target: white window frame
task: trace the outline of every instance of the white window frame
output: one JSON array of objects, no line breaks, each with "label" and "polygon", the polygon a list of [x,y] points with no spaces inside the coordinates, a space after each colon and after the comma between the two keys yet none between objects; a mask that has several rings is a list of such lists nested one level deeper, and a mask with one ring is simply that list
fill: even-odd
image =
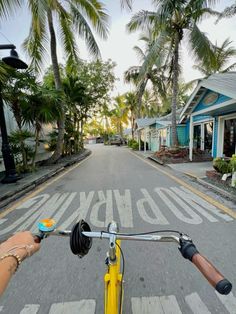
[{"label": "white window frame", "polygon": [[204,126],[205,124],[213,122],[211,123],[213,123],[213,127],[212,142],[212,147],[211,149],[212,153],[211,153],[213,157],[214,140],[215,124],[215,119],[213,118],[209,119],[208,117],[207,119],[205,119],[193,122],[193,129],[194,131],[194,126],[199,125],[201,126],[201,146],[200,148],[203,152],[205,149],[205,141]]},{"label": "white window frame", "polygon": [[[236,119],[236,113],[231,114],[218,117],[218,129],[217,146],[217,157],[223,157],[224,139],[224,130],[225,128],[224,123],[226,120],[235,119]],[[235,146],[235,154],[236,152],[236,144]]]}]

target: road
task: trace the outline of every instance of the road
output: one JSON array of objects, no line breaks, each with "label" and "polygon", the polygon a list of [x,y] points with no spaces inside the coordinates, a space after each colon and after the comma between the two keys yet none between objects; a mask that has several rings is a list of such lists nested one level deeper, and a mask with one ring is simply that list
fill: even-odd
[{"label": "road", "polygon": [[[125,256],[125,290],[124,313],[198,314],[221,313],[236,313],[236,253],[235,246],[236,226],[235,219],[215,206],[224,202],[216,195],[210,194],[218,203],[213,205],[209,203],[209,192],[203,190],[205,197],[199,197],[199,188],[189,181],[182,182],[180,177],[176,180],[170,172],[163,167],[141,159],[130,152],[128,148],[97,145],[93,145],[93,155],[76,167],[22,199],[14,210],[9,210],[0,221],[0,237],[21,230],[36,231],[36,222],[41,218],[53,217],[62,228],[69,229],[77,220],[84,218],[94,230],[104,229],[111,219],[115,219],[123,232],[141,232],[159,229],[175,229],[189,234],[202,254],[208,257],[233,284],[234,288],[229,296],[219,296],[190,262],[182,258],[175,244],[128,242],[123,242],[122,246]],[[77,313],[84,314],[103,313],[103,274],[105,270],[104,260],[106,255],[107,245],[106,241],[94,240],[92,249],[82,260],[70,253],[69,239],[52,237],[43,241],[40,251],[21,265],[21,269],[16,273],[0,303],[0,314],[38,314]],[[231,204],[232,209],[235,214],[235,204]]]}]

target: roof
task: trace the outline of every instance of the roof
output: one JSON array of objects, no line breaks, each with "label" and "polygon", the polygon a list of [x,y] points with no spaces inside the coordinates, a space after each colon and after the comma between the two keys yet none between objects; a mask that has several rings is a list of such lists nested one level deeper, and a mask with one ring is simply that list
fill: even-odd
[{"label": "roof", "polygon": [[226,73],[216,73],[205,79],[200,80],[197,86],[191,95],[188,101],[182,111],[180,115],[180,122],[184,120],[184,118],[192,112],[194,108],[199,102],[203,97],[207,91],[209,89],[216,92],[220,94],[222,94],[231,98],[236,99],[236,72],[230,72]]},{"label": "roof", "polygon": [[155,123],[156,122],[156,118],[143,118],[139,119],[136,119],[136,124],[137,122],[138,129],[141,129],[145,127]]},{"label": "roof", "polygon": [[[162,126],[167,126],[171,124],[172,114],[173,113],[169,113],[169,114],[160,117],[150,118],[136,119],[136,124],[137,122],[138,129],[142,129],[148,126],[158,123],[164,125]],[[176,110],[176,117],[177,123],[178,123],[180,116],[180,114],[182,110],[182,108]]]}]

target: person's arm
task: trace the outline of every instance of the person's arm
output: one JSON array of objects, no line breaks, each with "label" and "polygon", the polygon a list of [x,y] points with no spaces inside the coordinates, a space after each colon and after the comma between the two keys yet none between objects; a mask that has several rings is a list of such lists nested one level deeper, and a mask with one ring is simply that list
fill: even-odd
[{"label": "person's arm", "polygon": [[40,249],[40,244],[34,242],[34,239],[31,233],[27,231],[23,232],[19,232],[10,238],[6,241],[0,244],[0,279],[1,277],[0,284],[0,297],[5,290],[12,276],[18,268],[20,264],[26,257],[30,256]]}]

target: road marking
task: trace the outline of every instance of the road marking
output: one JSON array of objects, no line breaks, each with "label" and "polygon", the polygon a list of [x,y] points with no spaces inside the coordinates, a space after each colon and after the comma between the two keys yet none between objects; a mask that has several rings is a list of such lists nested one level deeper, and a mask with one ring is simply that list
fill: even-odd
[{"label": "road marking", "polygon": [[49,314],[91,314],[95,313],[96,303],[96,301],[91,299],[86,299],[88,300],[85,300],[70,302],[61,303],[53,304],[50,309]]},{"label": "road marking", "polygon": [[[97,227],[102,228],[106,227],[113,219],[113,207],[112,194],[112,190],[107,190],[105,194],[103,191],[98,191],[98,201],[93,206],[91,210],[90,216],[90,220],[93,225]],[[104,205],[105,207],[105,219],[101,220],[99,218],[99,211],[104,213]]]},{"label": "road marking", "polygon": [[70,167],[71,168],[65,171],[60,175],[56,176],[56,178],[49,179],[45,184],[45,182],[40,185],[35,191],[29,194],[27,195],[29,196],[24,197],[13,205],[5,210],[0,214],[0,219],[4,217],[11,212],[20,206],[21,204],[35,196],[44,190],[49,186],[54,183],[67,174],[78,167],[90,158],[92,157],[93,153],[90,154],[90,155],[80,162],[74,166]]},{"label": "road marking", "polygon": [[86,192],[80,192],[80,206],[77,210],[73,211],[72,215],[71,215],[62,223],[61,228],[62,229],[67,229],[72,223],[73,222],[78,221],[81,219],[86,219],[87,214],[91,204],[92,200],[94,196],[94,191],[90,191],[86,197]]},{"label": "road marking", "polygon": [[153,314],[151,313],[165,314],[163,311],[162,306],[160,302],[160,299],[161,298],[153,296],[155,297],[135,297],[131,298],[131,302],[132,312],[134,314]]},{"label": "road marking", "polygon": [[40,306],[39,304],[26,304],[22,310],[21,310],[20,314],[37,314],[38,311]]},{"label": "road marking", "polygon": [[133,226],[133,221],[132,206],[131,195],[130,190],[126,189],[124,195],[121,195],[120,191],[118,190],[113,190],[114,196],[116,201],[117,207],[119,214],[120,220],[122,227],[127,228],[132,228]]},{"label": "road marking", "polygon": [[141,157],[134,153],[130,151],[128,151],[132,154],[137,158],[148,164],[149,166],[154,168],[158,171],[164,174],[176,182],[183,186],[211,204],[215,206],[235,219],[236,219],[236,212],[233,210],[227,207],[215,200],[211,197],[199,191],[193,187],[192,188],[189,184],[182,180],[178,178],[157,166],[152,164],[148,161],[145,160]]},{"label": "road marking", "polygon": [[3,306],[0,306],[0,313],[3,309]]},{"label": "road marking", "polygon": [[[173,295],[169,296],[161,296],[160,298],[160,302],[162,306],[163,310],[165,314],[180,314],[182,313],[179,306],[175,296]],[[152,313],[154,313],[153,311]]]},{"label": "road marking", "polygon": [[[144,198],[141,199],[137,201],[137,207],[140,215],[143,220],[151,224],[158,224],[165,225],[170,223],[168,221],[161,212],[158,206],[150,195],[146,189],[141,189],[142,194],[143,192]],[[147,205],[146,207],[150,207],[151,210],[153,215],[155,218],[150,217],[148,214],[146,209],[145,208],[145,204]]]},{"label": "road marking", "polygon": [[231,314],[236,314],[236,298],[233,294],[232,292],[228,295],[222,295],[217,292],[216,293],[217,296],[229,312]]},{"label": "road marking", "polygon": [[185,297],[185,299],[190,308],[194,314],[211,314],[211,313],[201,299],[197,293],[193,293]]},{"label": "road marking", "polygon": [[6,219],[1,219],[0,221],[0,225],[4,223],[4,222],[8,220]]},{"label": "road marking", "polygon": [[[186,223],[193,224],[198,224],[202,223],[202,218],[200,217],[176,195],[171,191],[169,189],[163,188],[155,188],[155,191],[159,196],[165,203],[176,217],[180,220]],[[174,201],[180,205],[182,210],[185,210],[186,212],[190,217],[190,218],[185,216],[174,204],[163,192],[164,192],[174,199]]]}]

